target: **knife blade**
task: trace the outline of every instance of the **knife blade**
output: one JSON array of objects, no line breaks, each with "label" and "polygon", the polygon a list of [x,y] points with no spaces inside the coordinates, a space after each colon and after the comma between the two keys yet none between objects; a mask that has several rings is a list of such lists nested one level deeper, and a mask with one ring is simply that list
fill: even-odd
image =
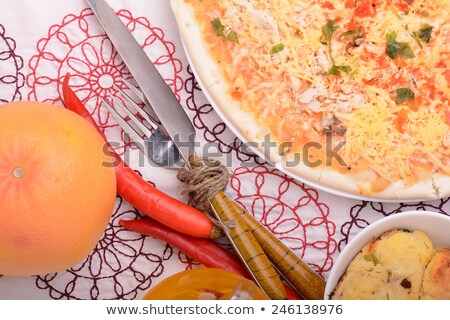
[{"label": "knife blade", "polygon": [[195,142],[195,130],[190,120],[172,91],[137,41],[123,23],[110,6],[103,0],[87,0],[88,3],[100,22],[114,46],[118,52],[152,108],[156,114],[161,123],[161,130],[167,134],[177,147],[184,161],[188,162],[189,156],[194,154]]}]

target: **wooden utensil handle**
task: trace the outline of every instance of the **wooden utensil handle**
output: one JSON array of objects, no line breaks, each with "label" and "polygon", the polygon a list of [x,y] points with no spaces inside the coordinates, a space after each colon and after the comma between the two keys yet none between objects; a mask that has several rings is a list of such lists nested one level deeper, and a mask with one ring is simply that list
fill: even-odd
[{"label": "wooden utensil handle", "polygon": [[218,192],[210,202],[217,219],[221,221],[223,225],[224,232],[251,274],[259,285],[271,299],[287,299],[286,293],[281,280],[271,262],[243,219],[240,212],[232,201],[226,196],[224,192]]},{"label": "wooden utensil handle", "polygon": [[[256,282],[267,295],[272,299],[287,299],[287,295],[280,277],[258,242],[242,218],[237,205],[222,191],[216,193],[210,202],[210,207],[216,218],[222,225],[223,230],[238,255],[245,266]],[[196,156],[190,156],[189,161],[191,168],[198,168],[204,166],[203,162]]]},{"label": "wooden utensil handle", "polygon": [[271,232],[243,208],[236,203],[234,203],[242,218],[263,249],[269,259],[275,267],[286,279],[299,294],[306,299],[315,300],[322,300],[324,296],[325,286],[325,281],[305,262],[301,259],[288,247],[283,243]]}]

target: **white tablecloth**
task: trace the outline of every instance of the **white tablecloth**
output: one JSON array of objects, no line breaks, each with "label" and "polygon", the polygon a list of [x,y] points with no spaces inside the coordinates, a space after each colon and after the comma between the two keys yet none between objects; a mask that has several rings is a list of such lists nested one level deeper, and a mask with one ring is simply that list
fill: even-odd
[{"label": "white tablecloth", "polygon": [[[325,278],[328,274],[341,250],[351,238],[369,224],[388,215],[416,209],[445,213],[450,211],[447,199],[425,203],[385,204],[351,200],[316,190],[264,165],[262,160],[251,154],[240,152],[241,143],[227,128],[208,103],[195,81],[184,54],[168,0],[110,0],[110,4],[139,41],[180,100],[196,127],[197,137],[203,145],[209,143],[217,148],[223,159],[230,160],[234,174],[228,191],[251,211],[283,241]],[[84,0],[15,0],[0,0],[0,103],[21,100],[39,100],[62,106],[60,81],[68,71],[72,74],[72,81],[79,96],[101,126],[110,141],[120,142],[117,152],[129,154],[129,164],[163,191],[182,200],[187,201],[180,193],[180,185],[173,171],[145,166],[128,142],[124,142],[122,133],[115,122],[101,105],[100,98],[108,93],[115,94],[112,84],[130,76],[92,12]],[[119,218],[136,218],[139,214],[127,203],[118,197],[112,218],[103,238],[92,253],[81,263],[66,271],[43,276],[23,277],[0,276],[0,299],[140,299],[153,286],[170,275],[189,268],[198,267],[198,263],[175,248],[157,239],[142,236],[125,230],[118,225]]]}]

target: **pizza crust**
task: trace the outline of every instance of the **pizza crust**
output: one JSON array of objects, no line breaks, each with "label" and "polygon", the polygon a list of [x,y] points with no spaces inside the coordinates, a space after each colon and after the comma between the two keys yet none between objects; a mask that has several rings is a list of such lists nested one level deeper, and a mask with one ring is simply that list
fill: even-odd
[{"label": "pizza crust", "polygon": [[438,173],[437,173],[432,176],[433,184],[433,185],[436,190],[437,196],[435,197],[440,198],[448,197],[450,194],[450,177],[446,175]]},{"label": "pizza crust", "polygon": [[424,201],[438,198],[437,194],[431,179],[424,179],[419,181],[413,185],[408,187],[403,181],[398,181],[390,183],[383,191],[367,193],[363,190],[370,190],[370,185],[367,181],[371,181],[374,177],[374,173],[370,171],[356,175],[347,175],[328,169],[324,169],[321,177],[318,183],[333,189],[339,190],[350,193],[359,197],[366,197],[373,201],[399,201]]},{"label": "pizza crust", "polygon": [[[229,128],[244,142],[255,142],[260,143],[265,135],[269,133],[268,128],[263,123],[259,123],[254,115],[243,111],[240,107],[239,102],[228,95],[229,85],[226,81],[221,69],[211,56],[208,48],[205,42],[199,25],[196,21],[195,13],[192,5],[188,4],[183,0],[171,0],[171,6],[177,22],[181,38],[192,69],[204,93],[218,114],[226,123]],[[395,201],[415,201],[435,199],[450,195],[450,176],[438,175],[425,177],[410,187],[406,187],[403,181],[397,181],[390,184],[382,192],[369,192],[370,188],[364,185],[366,180],[370,180],[375,173],[371,170],[356,174],[344,174],[333,169],[321,167],[311,168],[302,162],[293,168],[285,165],[290,159],[278,154],[278,147],[270,148],[271,152],[267,153],[259,146],[250,148],[259,156],[273,163],[275,167],[305,183],[322,190],[352,198],[386,202]],[[283,142],[275,141],[278,146]]]}]

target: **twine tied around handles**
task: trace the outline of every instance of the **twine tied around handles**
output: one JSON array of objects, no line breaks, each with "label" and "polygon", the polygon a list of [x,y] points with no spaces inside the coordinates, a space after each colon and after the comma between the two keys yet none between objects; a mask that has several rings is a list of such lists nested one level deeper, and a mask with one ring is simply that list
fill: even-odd
[{"label": "twine tied around handles", "polygon": [[189,194],[193,206],[199,210],[208,213],[212,218],[213,216],[210,207],[210,202],[217,193],[225,190],[229,182],[230,174],[228,168],[219,161],[205,158],[207,159],[195,159],[194,162],[201,163],[204,165],[192,165],[192,169],[185,166],[178,170],[177,179],[185,183],[185,187],[181,191],[182,194]]}]

